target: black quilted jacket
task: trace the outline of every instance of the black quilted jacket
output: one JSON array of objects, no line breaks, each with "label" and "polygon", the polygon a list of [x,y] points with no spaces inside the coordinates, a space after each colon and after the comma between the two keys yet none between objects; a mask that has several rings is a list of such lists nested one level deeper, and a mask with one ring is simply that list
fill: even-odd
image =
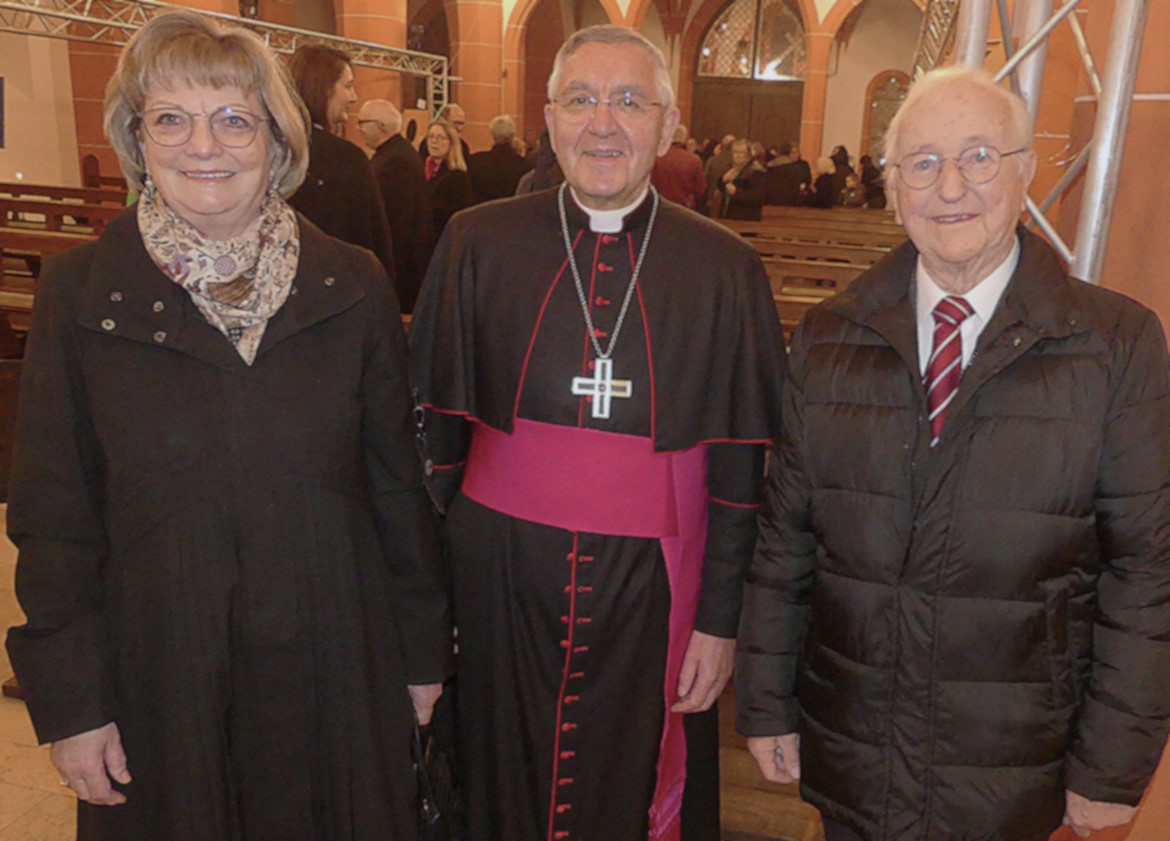
[{"label": "black quilted jacket", "polygon": [[843,293],[810,312],[795,336],[784,403],[784,431],[777,445],[757,551],[746,592],[738,668],[739,728],[746,735],[802,734],[802,794],[826,814],[870,839],[932,841],[1042,839],[1061,822],[1065,787],[1096,800],[1136,803],[1165,743],[1170,694],[1170,369],[1163,332],[1154,314],[1122,296],[1070,279],[1047,244],[1023,230],[1021,261],[966,370],[937,448],[932,452],[918,365],[912,291],[916,251],[907,243]]}]

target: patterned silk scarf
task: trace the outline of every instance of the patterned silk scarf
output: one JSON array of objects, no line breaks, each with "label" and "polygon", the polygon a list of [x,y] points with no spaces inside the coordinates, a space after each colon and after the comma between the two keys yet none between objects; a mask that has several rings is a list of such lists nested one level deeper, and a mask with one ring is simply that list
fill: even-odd
[{"label": "patterned silk scarf", "polygon": [[244,361],[252,366],[269,320],[283,306],[290,292],[300,256],[299,230],[295,212],[275,190],[268,190],[258,216],[241,236],[228,240],[210,240],[168,206],[150,181],[137,202],[138,227],[148,254],[165,275],[188,292],[201,314],[230,340]]}]

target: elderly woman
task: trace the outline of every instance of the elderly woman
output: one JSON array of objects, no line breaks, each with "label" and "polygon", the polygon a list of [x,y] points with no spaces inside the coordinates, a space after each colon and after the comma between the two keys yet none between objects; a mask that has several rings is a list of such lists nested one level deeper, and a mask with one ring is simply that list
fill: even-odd
[{"label": "elderly woman", "polygon": [[440,234],[450,218],[459,211],[475,204],[475,194],[457,132],[452,124],[444,120],[435,120],[428,129],[426,140],[428,152],[425,162],[425,173],[431,197],[436,235]]},{"label": "elderly woman", "polygon": [[109,225],[100,240],[46,261],[29,339],[9,511],[9,534],[20,549],[16,586],[28,623],[11,630],[7,644],[35,726],[63,779],[79,796],[79,841],[217,841],[235,839],[362,841],[414,838],[410,707],[426,721],[447,670],[446,606],[432,568],[435,532],[414,449],[402,330],[382,269],[368,253],[330,238],[295,213],[284,200],[305,174],[308,122],[286,77],[258,38],[241,29],[223,29],[187,11],[152,19],[124,49],[105,102],[105,128],[140,202]]},{"label": "elderly woman", "polygon": [[722,177],[721,186],[724,198],[721,214],[723,218],[734,220],[761,221],[766,177],[764,168],[753,157],[752,144],[745,139],[735,140],[732,146],[732,165]]}]

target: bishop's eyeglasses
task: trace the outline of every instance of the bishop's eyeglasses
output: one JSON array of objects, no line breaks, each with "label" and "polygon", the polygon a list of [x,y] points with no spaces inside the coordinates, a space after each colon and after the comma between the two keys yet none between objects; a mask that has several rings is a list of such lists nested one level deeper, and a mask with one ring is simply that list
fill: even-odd
[{"label": "bishop's eyeglasses", "polygon": [[920,190],[930,187],[937,181],[946,161],[953,160],[960,174],[967,183],[981,184],[990,181],[999,173],[1002,158],[1026,152],[1026,147],[1002,153],[995,146],[977,145],[963,150],[958,156],[950,158],[927,152],[915,153],[905,156],[895,165],[903,182],[911,189]]},{"label": "bishop's eyeglasses", "polygon": [[266,122],[268,118],[258,116],[246,110],[229,106],[222,107],[209,114],[188,112],[180,108],[169,106],[162,106],[147,110],[142,115],[143,127],[150,139],[160,146],[171,147],[180,146],[189,142],[193,134],[195,117],[202,117],[207,119],[212,137],[224,147],[241,148],[249,146],[255,139],[261,123]]},{"label": "bishop's eyeglasses", "polygon": [[641,94],[626,91],[605,99],[583,92],[569,92],[553,99],[553,103],[559,107],[569,116],[575,119],[590,119],[596,114],[598,106],[603,103],[608,106],[612,114],[620,119],[635,120],[645,118],[655,107],[664,107],[664,103],[652,101]]}]

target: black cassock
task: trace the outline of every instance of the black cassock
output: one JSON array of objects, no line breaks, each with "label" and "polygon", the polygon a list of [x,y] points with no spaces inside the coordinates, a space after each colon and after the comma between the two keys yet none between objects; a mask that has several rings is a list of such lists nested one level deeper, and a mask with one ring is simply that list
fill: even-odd
[{"label": "black cassock", "polygon": [[[614,379],[632,380],[632,397],[612,397],[610,418],[593,417],[591,398],[572,394],[571,380],[596,373],[595,357],[565,253],[555,190],[474,208],[452,219],[434,255],[412,325],[412,356],[421,403],[428,407],[428,432],[440,496],[450,501],[445,533],[453,572],[460,651],[460,725],[473,841],[537,838],[646,841],[665,711],[663,694],[671,589],[658,540],[572,531],[507,516],[458,493],[473,421],[510,434],[514,418],[652,438],[656,452],[676,452],[708,443],[708,535],[695,630],[722,637],[736,636],[744,570],[751,557],[764,444],[775,433],[784,363],[783,341],[765,272],[754,250],[720,226],[662,200],[645,261],[612,356]],[[651,215],[650,196],[626,218],[623,231],[613,235],[590,232],[587,217],[566,195],[569,227],[585,292],[602,349],[608,346]]]}]

